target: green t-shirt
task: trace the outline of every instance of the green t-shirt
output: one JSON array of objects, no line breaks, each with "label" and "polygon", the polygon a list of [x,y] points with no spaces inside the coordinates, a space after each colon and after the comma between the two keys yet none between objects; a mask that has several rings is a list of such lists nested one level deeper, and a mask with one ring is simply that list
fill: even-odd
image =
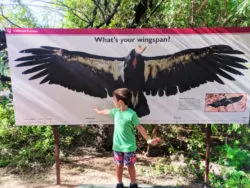
[{"label": "green t-shirt", "polygon": [[135,127],[140,124],[138,117],[136,113],[136,112],[129,108],[128,108],[124,111],[120,111],[120,109],[118,108],[112,108],[110,112],[111,117],[115,118],[114,119],[114,128],[113,145],[113,149],[114,151],[123,152],[132,152],[136,150],[136,144],[135,131]]}]

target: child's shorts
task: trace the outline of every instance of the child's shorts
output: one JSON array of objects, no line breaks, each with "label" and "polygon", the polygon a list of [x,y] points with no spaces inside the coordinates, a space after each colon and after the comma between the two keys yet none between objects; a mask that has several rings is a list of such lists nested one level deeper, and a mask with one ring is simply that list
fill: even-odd
[{"label": "child's shorts", "polygon": [[127,166],[130,166],[135,164],[136,160],[136,153],[134,152],[120,152],[114,151],[114,161],[118,164],[123,164]]}]

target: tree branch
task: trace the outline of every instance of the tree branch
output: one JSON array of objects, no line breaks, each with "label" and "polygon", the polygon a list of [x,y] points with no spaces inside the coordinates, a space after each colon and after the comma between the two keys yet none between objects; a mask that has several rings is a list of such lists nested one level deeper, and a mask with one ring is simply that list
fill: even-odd
[{"label": "tree branch", "polygon": [[197,13],[198,15],[199,13],[203,7],[207,2],[207,0],[204,0],[200,7],[198,8]]},{"label": "tree branch", "polygon": [[195,2],[196,1],[192,0],[192,6],[191,19],[190,24],[192,28],[194,25],[194,18],[195,6]]},{"label": "tree branch", "polygon": [[117,1],[112,12],[110,14],[104,21],[105,22],[103,22],[97,26],[95,27],[98,28],[99,28],[105,24],[108,26],[111,22],[111,20],[114,16],[117,11],[117,10],[121,3],[121,0],[117,0]]},{"label": "tree branch", "polygon": [[[67,10],[71,12],[69,13],[71,13],[79,19],[89,24],[90,21],[87,15],[85,14],[83,13],[85,12],[79,11],[76,9],[74,9],[70,7],[62,2],[52,2],[41,0],[36,0],[37,2],[41,2],[47,4],[58,6],[61,6],[67,9],[69,9]],[[79,13],[78,15],[77,12],[84,15],[85,19],[80,16],[79,17]],[[59,8],[58,9],[62,11],[64,10],[60,8]],[[29,5],[32,6],[37,6],[35,5]]]},{"label": "tree branch", "polygon": [[90,27],[94,27],[93,26],[97,13],[97,7],[95,7],[93,11],[93,12],[92,16],[93,14],[91,21],[90,19],[89,23],[86,28]]},{"label": "tree branch", "polygon": [[97,2],[95,1],[97,0],[93,0],[94,3],[98,9],[99,9],[102,16],[104,23],[105,21],[105,14],[99,5],[101,3]]},{"label": "tree branch", "polygon": [[83,12],[77,11],[81,13],[82,13],[87,20],[86,20],[78,15],[78,14],[74,12],[75,10],[70,7],[69,6],[65,4],[60,2],[60,4],[57,4],[53,3],[56,5],[60,5],[66,8],[74,15],[79,19],[87,23],[91,22],[90,21],[88,17],[87,18],[87,14],[86,16]]},{"label": "tree branch", "polygon": [[157,10],[163,2],[165,0],[163,0],[157,4],[155,8],[151,11],[150,16],[149,15],[145,21],[145,23],[148,23],[149,20]]},{"label": "tree branch", "polygon": [[148,0],[140,0],[140,2],[134,7],[135,13],[134,18],[132,22],[133,23],[128,24],[127,26],[128,28],[132,28],[136,27],[139,23],[141,18],[146,12],[148,8]]},{"label": "tree branch", "polygon": [[104,6],[106,10],[110,13],[111,12],[109,6],[109,1],[107,0],[104,1]]},{"label": "tree branch", "polygon": [[15,27],[22,28],[20,26],[14,23],[5,16],[3,12],[2,6],[0,6],[1,14],[2,17],[11,24],[15,26]]},{"label": "tree branch", "polygon": [[[226,26],[229,21],[233,18],[234,18],[235,14],[232,14],[232,15],[228,17],[228,18],[224,20],[222,25],[223,27]],[[236,23],[236,22],[235,21],[235,23]]]}]

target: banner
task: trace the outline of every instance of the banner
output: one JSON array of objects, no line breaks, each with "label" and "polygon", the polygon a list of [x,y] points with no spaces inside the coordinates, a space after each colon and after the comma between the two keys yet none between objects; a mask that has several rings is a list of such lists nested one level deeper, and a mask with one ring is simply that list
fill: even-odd
[{"label": "banner", "polygon": [[250,74],[249,70],[250,52],[250,28],[220,28],[154,29],[41,29],[19,28],[6,28],[6,32],[14,102],[16,125],[97,124],[113,124],[112,117],[96,114],[94,110],[97,107],[102,108],[113,108],[112,93],[114,89],[126,87],[132,91],[132,101],[130,105],[137,113],[142,124],[150,123],[161,124],[199,124],[216,123],[220,124],[235,123],[248,123],[250,108],[249,96],[250,92]]}]

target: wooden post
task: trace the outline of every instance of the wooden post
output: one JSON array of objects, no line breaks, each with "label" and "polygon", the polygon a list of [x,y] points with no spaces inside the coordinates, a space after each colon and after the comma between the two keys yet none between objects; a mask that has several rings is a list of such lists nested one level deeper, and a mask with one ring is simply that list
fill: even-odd
[{"label": "wooden post", "polygon": [[211,130],[211,124],[207,124],[209,125],[206,125],[206,148],[205,163],[205,170],[204,183],[204,187],[208,187],[209,185],[209,166],[210,150],[210,146]]},{"label": "wooden post", "polygon": [[53,131],[55,142],[54,154],[56,166],[56,171],[57,185],[60,185],[60,166],[59,151],[59,134],[58,127],[59,127],[58,125],[54,125],[53,127],[52,125]]}]

